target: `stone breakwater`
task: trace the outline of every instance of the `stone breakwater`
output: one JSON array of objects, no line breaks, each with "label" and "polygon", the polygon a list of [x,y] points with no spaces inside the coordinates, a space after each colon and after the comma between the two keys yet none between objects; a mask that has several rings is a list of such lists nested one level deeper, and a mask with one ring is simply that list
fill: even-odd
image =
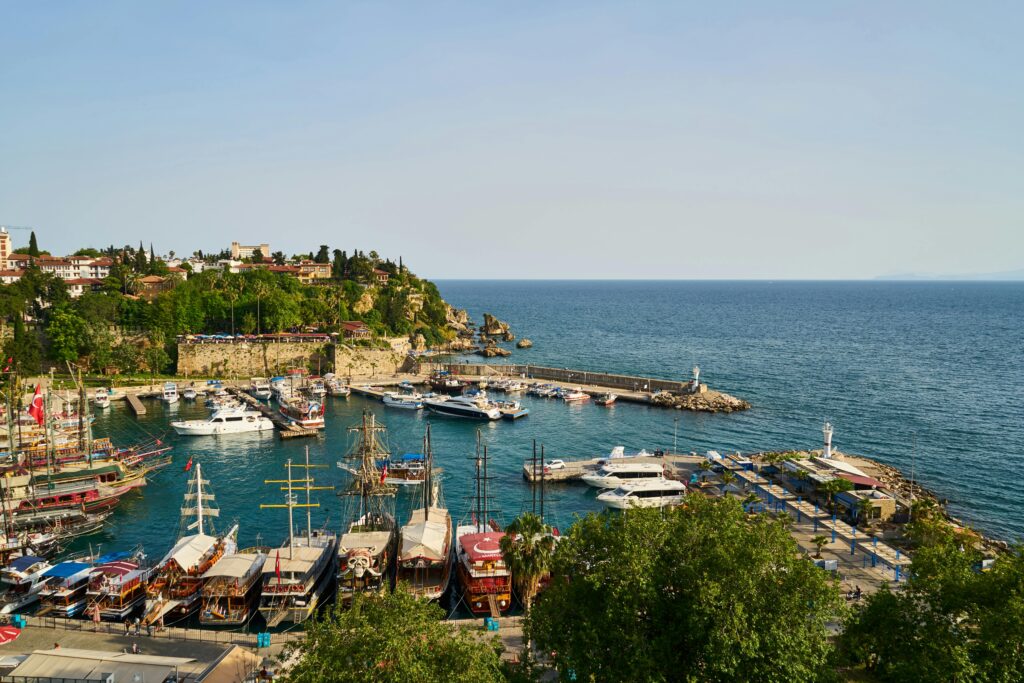
[{"label": "stone breakwater", "polygon": [[717,413],[721,412],[728,413],[750,409],[752,405],[746,401],[718,391],[707,390],[700,393],[680,394],[675,394],[667,392],[656,394],[651,398],[651,404],[663,407],[701,412]]}]

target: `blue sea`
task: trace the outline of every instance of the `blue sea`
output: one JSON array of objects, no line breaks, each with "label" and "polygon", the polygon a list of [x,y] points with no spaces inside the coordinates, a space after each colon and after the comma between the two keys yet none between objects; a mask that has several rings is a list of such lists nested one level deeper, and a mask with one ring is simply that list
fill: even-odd
[{"label": "blue sea", "polygon": [[[622,404],[609,408],[526,397],[532,415],[515,423],[479,424],[393,409],[357,397],[329,400],[324,437],[283,442],[272,434],[183,439],[169,433],[168,420],[204,416],[202,405],[150,403],[149,414],[137,420],[120,404],[97,419],[96,430],[122,444],[160,434],[174,445],[174,465],[155,476],[142,494],[129,494],[102,532],[78,542],[111,549],[142,543],[153,554],[163,553],[174,540],[187,477],[182,470],[190,455],[201,463],[222,510],[220,524],[239,521],[241,543],[279,544],[288,529],[282,510],[260,510],[259,503],[280,502],[280,491],[262,482],[283,476],[286,459],[301,460],[308,445],[312,461],[328,466],[316,471],[317,483],[346,488],[349,476],[335,465],[350,446],[347,430],[368,409],[387,425],[390,447],[397,453],[418,452],[428,418],[432,425],[436,461],[443,469],[444,494],[456,521],[469,513],[473,479],[473,455],[478,428],[490,455],[491,507],[502,521],[533,507],[532,489],[521,477],[535,440],[549,457],[576,458],[602,456],[613,448],[742,451],[821,447],[823,420],[835,425],[834,443],[841,451],[866,455],[901,468],[948,501],[951,513],[985,532],[1008,540],[1024,538],[1024,511],[1018,491],[1018,467],[1024,463],[1024,283],[533,281],[440,281],[442,296],[479,320],[486,311],[510,323],[515,334],[532,339],[534,348],[514,352],[513,362],[686,379],[696,364],[708,385],[752,402],[752,410],[730,414],[698,414]],[[576,483],[549,486],[544,507],[549,520],[565,527],[578,515],[599,508],[592,490]],[[347,513],[342,498],[321,491],[313,522],[341,529]],[[416,500],[411,490],[399,496],[400,519]]]}]

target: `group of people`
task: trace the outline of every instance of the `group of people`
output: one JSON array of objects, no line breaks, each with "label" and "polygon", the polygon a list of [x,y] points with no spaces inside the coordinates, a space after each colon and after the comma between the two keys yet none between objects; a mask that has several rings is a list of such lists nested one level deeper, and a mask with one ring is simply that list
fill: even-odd
[{"label": "group of people", "polygon": [[847,589],[846,599],[854,601],[860,600],[862,596],[862,591],[858,584],[852,589]]}]

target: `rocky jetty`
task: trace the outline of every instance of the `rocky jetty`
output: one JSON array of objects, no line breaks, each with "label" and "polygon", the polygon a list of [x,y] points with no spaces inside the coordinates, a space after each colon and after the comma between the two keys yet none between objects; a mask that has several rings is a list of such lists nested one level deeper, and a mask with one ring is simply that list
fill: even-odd
[{"label": "rocky jetty", "polygon": [[751,408],[751,403],[717,391],[709,390],[698,393],[680,395],[667,392],[661,392],[652,396],[651,403],[659,406],[684,410],[715,413],[722,412],[729,413],[744,410]]},{"label": "rocky jetty", "polygon": [[533,343],[530,339],[526,338],[522,338],[517,342],[516,347],[522,349],[532,348]]}]

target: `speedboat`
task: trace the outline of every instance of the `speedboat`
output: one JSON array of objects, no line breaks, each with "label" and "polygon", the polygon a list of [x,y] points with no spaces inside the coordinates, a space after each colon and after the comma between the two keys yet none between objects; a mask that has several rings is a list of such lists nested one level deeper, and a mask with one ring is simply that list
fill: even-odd
[{"label": "speedboat", "polygon": [[437,414],[462,418],[486,420],[496,420],[501,418],[501,411],[494,404],[489,402],[484,391],[474,395],[464,395],[448,397],[440,396],[424,400],[423,405],[429,410]]},{"label": "speedboat", "polygon": [[305,390],[315,399],[322,399],[328,392],[323,379],[319,377],[311,377]]},{"label": "speedboat", "polygon": [[664,478],[663,466],[659,463],[629,462],[609,462],[599,467],[597,471],[583,475],[582,480],[589,485],[599,488],[606,489],[616,488],[622,484],[634,482],[640,480],[654,480]]},{"label": "speedboat", "polygon": [[574,390],[564,390],[561,394],[561,398],[566,402],[583,402],[590,399],[590,395],[584,392],[580,389]]},{"label": "speedboat", "polygon": [[207,420],[172,421],[170,425],[178,435],[204,435],[227,434],[274,430],[274,425],[272,421],[257,411],[250,411],[240,407],[221,407]]},{"label": "speedboat", "polygon": [[397,408],[416,410],[422,409],[424,404],[421,397],[417,394],[402,394],[395,392],[386,392],[383,397],[383,403],[387,406]]},{"label": "speedboat", "polygon": [[623,484],[612,490],[606,491],[598,495],[597,499],[608,507],[620,509],[641,508],[659,508],[682,503],[686,492],[686,486],[682,482],[660,478],[655,480],[641,480]]},{"label": "speedboat", "polygon": [[94,403],[97,408],[102,409],[110,408],[110,396],[108,390],[105,388],[99,388],[95,391],[94,398]]},{"label": "speedboat", "polygon": [[162,401],[168,404],[173,404],[178,402],[179,396],[176,383],[172,382],[168,382],[164,384],[162,395]]},{"label": "speedboat", "polygon": [[617,395],[613,393],[606,393],[598,396],[595,400],[595,404],[603,406],[610,406],[614,404],[617,398]]},{"label": "speedboat", "polygon": [[342,382],[340,378],[334,377],[327,379],[326,384],[328,395],[333,396],[348,397],[351,392],[350,388]]},{"label": "speedboat", "polygon": [[196,389],[190,386],[184,389],[181,395],[184,400],[189,401],[194,401],[197,397],[197,393]]}]

